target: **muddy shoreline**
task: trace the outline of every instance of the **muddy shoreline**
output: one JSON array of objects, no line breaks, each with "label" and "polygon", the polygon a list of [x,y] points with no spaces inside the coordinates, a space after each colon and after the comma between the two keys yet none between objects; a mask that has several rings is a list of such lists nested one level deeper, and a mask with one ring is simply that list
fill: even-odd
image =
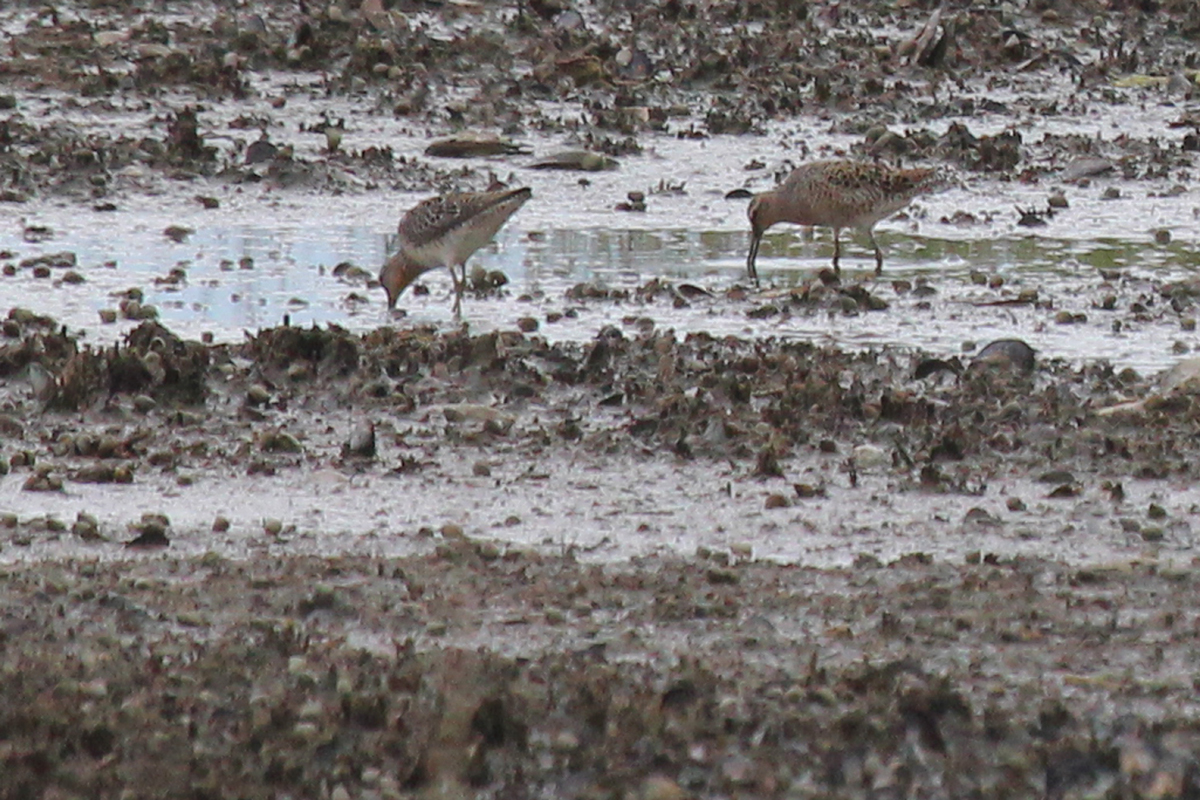
[{"label": "muddy shoreline", "polygon": [[[491,798],[1168,798],[1200,796],[1196,547],[1200,442],[1195,345],[1193,163],[1200,146],[1195,47],[1200,9],[1192,0],[1015,3],[569,2],[158,3],[152,11],[121,1],[0,8],[0,210],[4,307],[0,343],[0,798],[118,797]],[[765,190],[797,163],[820,155],[873,159],[945,169],[951,188],[892,222],[887,258],[918,271],[873,282],[827,275],[821,245],[779,233],[763,246],[772,288],[754,293],[742,281],[744,209],[722,199],[729,189]],[[406,204],[435,191],[483,189],[496,180],[537,184],[515,252],[536,262],[525,285],[467,300],[476,324],[459,327],[430,296],[407,298],[413,316],[367,321],[378,242],[350,264],[344,250],[391,229]],[[300,230],[340,222],[360,226],[298,268],[297,242],[245,223],[283,220]],[[1071,360],[985,349],[991,338],[1089,338]],[[1161,380],[1104,358],[1151,334],[1155,345],[1127,351],[1134,364],[1178,365]],[[932,353],[904,339],[957,317]],[[857,341],[871,314],[895,347]],[[278,323],[314,304],[320,325]],[[223,250],[223,238],[256,240],[258,252]]]},{"label": "muddy shoreline", "polygon": [[810,570],[728,559],[655,559],[598,566],[525,552],[502,553],[460,539],[445,542],[429,557],[398,559],[175,559],[165,555],[116,564],[72,562],[4,573],[2,760],[8,797],[38,796],[47,790],[92,796],[222,796],[234,785],[242,796],[368,797],[573,796],[581,797],[788,796],[1188,796],[1195,790],[1196,573],[1133,563],[1094,570],[1021,559],[954,566],[914,557],[885,567],[866,563],[850,570]]},{"label": "muddy shoreline", "polygon": [[[850,353],[804,344],[604,331],[590,345],[550,344],[536,336],[382,328],[363,337],[335,329],[270,328],[236,346],[189,342],[146,322],[119,348],[82,347],[53,323],[20,315],[23,335],[0,352],[9,399],[4,484],[34,497],[174,479],[158,510],[117,524],[100,515],[5,514],[5,556],[55,541],[71,556],[23,558],[4,567],[0,637],[5,685],[0,742],[7,786],[19,797],[48,791],[214,796],[233,784],[250,797],[275,792],[347,797],[569,794],[582,797],[787,796],[1074,796],[1099,790],[1174,798],[1195,791],[1195,570],[1188,510],[1166,495],[1144,506],[1136,488],[1186,482],[1196,465],[1192,384],[1169,390],[1112,369],[1026,361],[1017,347],[957,368],[920,354]],[[764,561],[746,543],[626,559],[552,539],[521,546],[497,529],[456,522],[456,489],[437,477],[441,453],[468,451],[478,479],[546,471],[558,452],[592,453],[597,462],[730,462],[745,487],[727,501],[777,518],[770,527],[800,539],[822,531],[786,520],[807,503],[864,503],[873,471],[893,498],[969,497],[959,534],[997,529],[1017,543],[1051,526],[1078,537],[1098,520],[1136,544],[1123,559],[1083,566],[996,549],[936,557],[917,551],[891,561],[863,552],[848,567],[819,569]],[[402,509],[412,490],[442,497],[444,523],[398,530],[420,553],[369,557],[378,533],[319,559],[298,554],[303,533],[277,519],[228,520],[216,512],[208,530],[173,528],[170,513],[207,474],[236,470],[265,497],[287,478],[333,470],[349,475],[393,475],[390,503]],[[326,427],[316,409],[352,403],[367,410],[368,427]],[[1138,393],[1152,398],[1141,406],[1100,414],[1096,407]],[[221,555],[227,534],[249,543],[250,558]],[[38,393],[28,370],[35,355],[53,380]],[[188,541],[212,549],[197,557],[173,555]],[[1021,477],[1037,496],[996,488]],[[429,469],[434,480],[420,488],[405,481]],[[632,515],[620,535],[640,536]]]}]

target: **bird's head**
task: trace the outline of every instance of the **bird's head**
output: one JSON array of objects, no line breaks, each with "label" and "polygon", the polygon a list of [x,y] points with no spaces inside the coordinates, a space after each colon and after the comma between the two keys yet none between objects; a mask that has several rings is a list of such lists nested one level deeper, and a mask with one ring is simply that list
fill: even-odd
[{"label": "bird's head", "polygon": [[751,200],[747,212],[751,227],[750,247],[747,259],[747,266],[749,277],[758,285],[758,278],[756,264],[756,260],[761,240],[765,231],[778,221],[772,201],[774,195],[768,192],[753,196]]},{"label": "bird's head", "polygon": [[426,268],[410,259],[401,251],[392,256],[384,265],[379,276],[379,281],[387,294],[388,308],[394,308],[397,301],[406,288],[425,272]]}]

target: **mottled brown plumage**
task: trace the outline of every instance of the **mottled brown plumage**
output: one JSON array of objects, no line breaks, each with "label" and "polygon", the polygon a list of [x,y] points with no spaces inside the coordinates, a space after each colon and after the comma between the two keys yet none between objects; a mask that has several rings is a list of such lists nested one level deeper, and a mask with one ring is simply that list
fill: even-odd
[{"label": "mottled brown plumage", "polygon": [[[466,281],[466,261],[475,252],[490,241],[499,229],[531,196],[530,188],[444,195],[424,200],[406,213],[398,225],[398,250],[383,266],[379,279],[387,294],[389,308],[393,307],[405,288],[427,271],[444,265],[450,270],[455,291],[454,313],[459,314]],[[455,272],[455,266],[462,269],[461,277]]]},{"label": "mottled brown plumage", "polygon": [[880,219],[903,208],[918,194],[928,189],[934,174],[933,169],[896,169],[885,165],[847,160],[830,160],[809,163],[796,168],[778,188],[753,197],[748,210],[752,237],[747,263],[749,276],[758,284],[756,258],[763,233],[774,224],[782,222],[813,226],[820,225],[832,227],[834,231],[833,269],[839,270],[840,244],[839,234],[842,228],[854,227],[867,233],[874,248],[877,274],[882,271],[883,257],[873,233],[873,227]]}]

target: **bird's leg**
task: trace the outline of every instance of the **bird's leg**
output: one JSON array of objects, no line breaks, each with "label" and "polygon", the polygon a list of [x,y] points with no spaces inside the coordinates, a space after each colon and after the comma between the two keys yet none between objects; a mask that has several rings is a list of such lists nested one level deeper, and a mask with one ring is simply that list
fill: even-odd
[{"label": "bird's leg", "polygon": [[835,273],[840,274],[839,257],[840,259],[840,240],[839,236],[840,232],[840,228],[834,226],[834,246],[833,267]]},{"label": "bird's leg", "polygon": [[873,229],[868,231],[870,241],[874,249],[876,260],[876,268],[875,272],[877,276],[882,273],[883,259],[883,255],[874,235]]},{"label": "bird's leg", "polygon": [[753,280],[756,288],[760,288],[760,283],[756,265],[756,259],[760,244],[761,236],[752,232],[751,243],[747,263],[748,276]]},{"label": "bird's leg", "polygon": [[456,271],[455,265],[451,264],[450,269],[455,297],[453,308],[453,313],[455,317],[460,317],[465,280],[465,263],[463,267],[464,275],[461,281]]}]

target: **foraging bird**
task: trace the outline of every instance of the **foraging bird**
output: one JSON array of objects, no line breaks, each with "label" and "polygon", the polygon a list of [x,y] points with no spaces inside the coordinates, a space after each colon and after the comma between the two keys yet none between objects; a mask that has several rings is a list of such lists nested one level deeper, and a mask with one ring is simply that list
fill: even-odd
[{"label": "foraging bird", "polygon": [[876,258],[876,274],[882,272],[883,256],[874,236],[873,227],[882,218],[903,208],[918,194],[928,189],[934,169],[896,169],[884,165],[846,160],[828,160],[804,164],[793,171],[780,187],[754,196],[748,209],[752,237],[747,263],[749,276],[758,285],[759,281],[755,262],[762,236],[768,228],[779,222],[813,226],[818,225],[831,226],[834,232],[833,270],[839,271],[840,243],[839,236],[841,228],[852,227],[868,233]]},{"label": "foraging bird", "polygon": [[[440,266],[450,269],[455,292],[454,314],[459,314],[466,281],[466,261],[475,252],[490,241],[500,228],[531,196],[531,189],[525,188],[443,195],[425,200],[407,212],[398,224],[399,249],[383,266],[379,279],[387,294],[389,308],[393,308],[402,292],[423,273]],[[455,271],[456,266],[462,269],[461,278]]]}]

